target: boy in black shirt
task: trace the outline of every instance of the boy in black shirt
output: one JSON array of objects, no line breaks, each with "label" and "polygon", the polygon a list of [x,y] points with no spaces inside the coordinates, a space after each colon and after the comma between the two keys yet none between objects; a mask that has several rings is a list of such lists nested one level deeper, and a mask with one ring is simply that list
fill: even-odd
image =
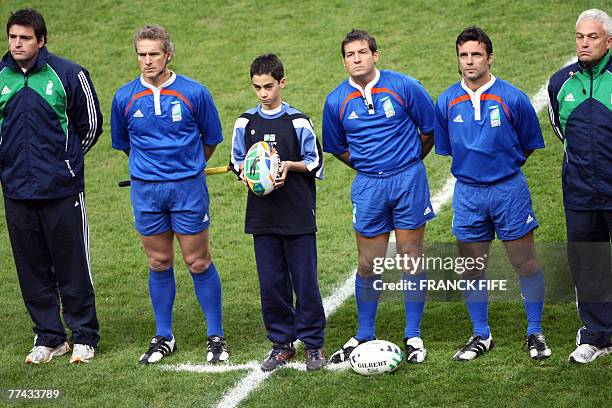
[{"label": "boy in black shirt", "polygon": [[[283,365],[297,354],[293,343],[297,338],[305,344],[308,370],[315,370],[326,366],[322,348],[324,340],[325,318],[317,277],[316,224],[316,199],[315,178],[323,178],[323,155],[309,117],[282,101],[281,92],[285,85],[284,68],[279,58],[273,54],[266,54],[256,58],[251,65],[250,74],[253,87],[260,102],[258,106],[243,113],[236,121],[232,142],[231,165],[234,172],[245,182],[244,163],[246,153],[251,146],[260,141],[266,141],[277,151],[281,159],[280,174],[275,183],[275,191],[265,196],[258,196],[249,190],[246,211],[245,232],[253,235],[256,261],[259,278],[262,310],[264,323],[273,347],[260,367],[264,371],[271,371]],[[294,291],[297,299],[295,309],[292,301]]]}]

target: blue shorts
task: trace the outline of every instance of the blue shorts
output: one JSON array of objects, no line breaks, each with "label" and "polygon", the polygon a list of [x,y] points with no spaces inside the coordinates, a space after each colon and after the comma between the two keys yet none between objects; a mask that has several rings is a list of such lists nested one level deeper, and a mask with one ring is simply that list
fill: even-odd
[{"label": "blue shorts", "polygon": [[136,180],[131,180],[131,197],[135,221],[135,228],[142,235],[147,236],[156,235],[171,230],[178,233],[188,235],[194,235],[206,230],[210,226],[209,211],[209,197],[204,174],[177,181],[151,182]]},{"label": "blue shorts", "polygon": [[358,173],[352,184],[351,197],[353,208],[353,223],[355,231],[366,237],[372,237],[398,229],[414,230],[418,228],[435,217],[431,204],[428,183],[424,164],[419,161],[407,168],[390,174],[375,175]]},{"label": "blue shorts", "polygon": [[515,240],[524,236],[530,231],[539,226],[534,213],[526,179],[520,170],[516,175],[499,183],[487,186],[476,186],[457,181],[454,192],[453,203],[453,219],[452,232],[458,240],[466,242],[474,242],[493,241],[496,232],[499,239],[505,241]]}]

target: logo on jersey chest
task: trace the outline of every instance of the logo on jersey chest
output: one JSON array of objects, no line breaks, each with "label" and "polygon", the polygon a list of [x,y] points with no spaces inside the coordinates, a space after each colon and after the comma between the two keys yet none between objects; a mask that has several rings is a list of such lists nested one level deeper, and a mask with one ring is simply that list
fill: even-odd
[{"label": "logo on jersey chest", "polygon": [[383,101],[383,110],[387,119],[388,118],[395,116],[395,111],[394,106],[390,97],[387,96],[381,99],[382,103]]},{"label": "logo on jersey chest", "polygon": [[264,134],[263,137],[264,141],[269,143],[271,149],[276,149],[277,142],[276,137],[277,139],[277,135],[275,134]]},{"label": "logo on jersey chest", "polygon": [[[263,141],[267,142],[270,146],[272,148],[276,148],[277,140],[277,135],[275,134],[263,134]],[[251,129],[250,133],[253,137],[256,133],[255,129]]]},{"label": "logo on jersey chest", "polygon": [[181,105],[179,101],[174,101],[170,103],[172,104],[171,110],[172,122],[177,122],[182,120],[182,116]]},{"label": "logo on jersey chest", "polygon": [[497,127],[501,126],[501,121],[499,107],[500,106],[496,105],[494,106],[489,107],[490,112],[489,110],[490,123],[491,127]]}]

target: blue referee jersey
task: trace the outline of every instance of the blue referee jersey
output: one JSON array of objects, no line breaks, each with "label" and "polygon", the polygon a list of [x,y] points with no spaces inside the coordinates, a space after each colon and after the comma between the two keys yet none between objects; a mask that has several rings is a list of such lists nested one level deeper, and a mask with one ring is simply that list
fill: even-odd
[{"label": "blue referee jersey", "polygon": [[507,179],[519,172],[526,159],[524,152],[545,147],[536,112],[527,96],[508,82],[498,79],[491,75],[491,80],[474,93],[461,81],[453,85],[440,95],[436,103],[435,138],[436,153],[442,155],[452,155],[451,173],[459,180],[469,184],[488,185]]},{"label": "blue referee jersey", "polygon": [[400,73],[388,70],[376,71],[376,78],[363,89],[350,78],[346,80],[330,93],[326,99],[323,114],[322,134],[323,138],[323,150],[334,155],[341,154],[349,150],[352,165],[359,173],[382,173],[396,170],[421,159],[421,145],[419,133],[431,133],[434,127],[434,109],[432,100],[418,80]]},{"label": "blue referee jersey", "polygon": [[148,181],[166,181],[179,180],[194,176],[202,172],[206,165],[203,145],[218,145],[223,139],[221,125],[218,113],[209,92],[204,86],[189,78],[172,73],[170,79],[157,88],[146,82],[141,76],[121,87],[114,96],[111,113],[112,147],[118,150],[131,149],[129,160],[129,170],[132,178]]}]

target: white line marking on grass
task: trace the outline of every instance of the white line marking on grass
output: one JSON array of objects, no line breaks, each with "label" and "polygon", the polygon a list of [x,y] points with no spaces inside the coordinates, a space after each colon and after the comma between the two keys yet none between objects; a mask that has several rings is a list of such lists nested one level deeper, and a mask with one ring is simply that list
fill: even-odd
[{"label": "white line marking on grass", "polygon": [[[269,376],[271,372],[265,373],[261,371],[259,362],[254,369],[233,388],[222,397],[221,401],[217,404],[216,408],[235,408],[242,401]],[[328,296],[323,301],[326,318],[332,315],[354,292],[354,277],[357,270],[353,270],[347,279]],[[305,365],[298,363],[289,363],[287,368],[297,368],[303,366],[305,372]],[[302,343],[296,340],[295,347],[297,348]]]},{"label": "white line marking on grass", "polygon": [[[222,397],[221,401],[217,404],[217,408],[235,408],[272,373],[265,373],[261,371],[259,362],[249,362],[244,364],[216,366],[206,365],[185,364],[173,366],[162,366],[161,369],[176,371],[207,372],[224,372],[236,370],[250,370],[250,372]],[[353,270],[346,280],[326,298],[323,301],[326,317],[332,315],[354,292],[354,280],[355,270]],[[453,176],[449,176],[442,188],[431,200],[434,213],[438,211],[451,200],[456,180]],[[548,82],[546,82],[530,100],[537,113],[547,106],[547,90]],[[285,367],[293,369],[305,370],[305,365],[301,363],[290,363]],[[565,66],[575,62],[577,57],[573,57],[564,64]],[[330,369],[346,369],[345,364],[338,367],[330,367]],[[301,343],[297,341],[296,347]]]},{"label": "white line marking on grass", "polygon": [[255,389],[274,372],[264,372],[258,367],[251,371],[237,384],[230,391],[226,393],[216,407],[219,408],[235,408]]},{"label": "white line marking on grass", "polygon": [[208,364],[200,364],[188,363],[172,365],[164,365],[160,366],[161,370],[182,372],[181,371],[204,373],[218,373],[243,370],[251,370],[258,369],[261,364],[256,361],[251,361],[243,364],[220,364],[216,365]]},{"label": "white line marking on grass", "polygon": [[441,190],[431,199],[432,206],[435,213],[438,213],[444,205],[446,205],[451,199],[453,195],[454,188],[456,181],[455,177],[449,176]]},{"label": "white line marking on grass", "polygon": [[[256,361],[252,361],[242,364],[223,364],[219,365],[186,363],[174,365],[163,365],[159,368],[166,371],[185,372],[208,373],[222,373],[234,371],[251,370],[256,370],[260,371],[260,362]],[[292,369],[300,371],[306,371],[306,364],[302,362],[290,362],[280,368],[281,369]],[[325,366],[324,369],[332,371],[341,371],[350,368],[350,365],[336,364]]]},{"label": "white line marking on grass", "polygon": [[[549,81],[547,80],[546,82],[537,92],[531,99],[532,106],[533,106],[538,114],[543,108],[547,107],[548,101],[548,94],[547,89]],[[564,67],[574,63],[577,61],[577,57],[573,56],[565,62]]]},{"label": "white line marking on grass", "polygon": [[323,305],[325,312],[326,318],[329,318],[350,296],[354,294],[355,277],[356,269],[349,274],[349,275],[342,284],[342,285],[338,287],[327,297],[323,301]]}]

